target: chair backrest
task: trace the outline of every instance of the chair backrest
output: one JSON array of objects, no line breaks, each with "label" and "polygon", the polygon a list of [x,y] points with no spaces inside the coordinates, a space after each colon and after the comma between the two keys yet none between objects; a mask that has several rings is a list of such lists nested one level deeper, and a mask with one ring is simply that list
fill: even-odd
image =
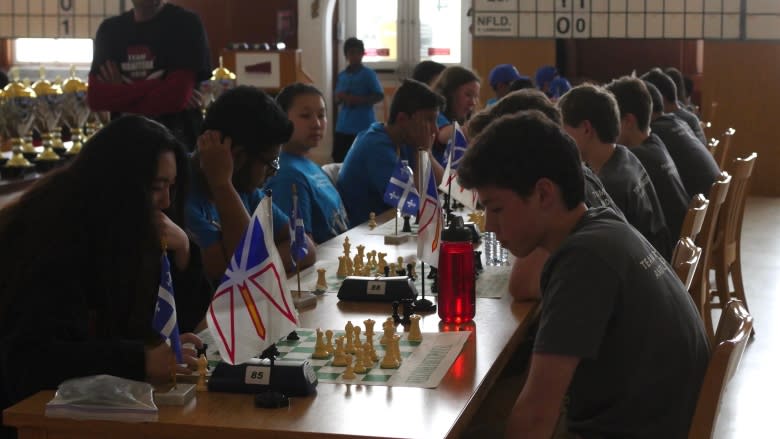
[{"label": "chair backrest", "polygon": [[342,163],[330,163],[322,166],[322,169],[332,182],[335,187],[338,179],[338,175],[342,166]]},{"label": "chair backrest", "polygon": [[[732,177],[726,172],[722,172],[719,179],[712,185],[709,196],[709,204],[700,232],[695,241],[696,245],[702,249],[702,254],[697,268],[694,277],[690,291],[700,313],[705,322],[710,321],[704,316],[708,311],[707,307],[709,290],[709,285],[707,277],[709,262],[712,249],[719,212],[728,192]],[[712,335],[712,328],[707,328],[709,335]]]},{"label": "chair backrest", "polygon": [[717,157],[718,146],[720,142],[718,139],[713,137],[709,141],[707,145],[707,147],[709,151],[713,156],[713,157]]},{"label": "chair backrest", "polygon": [[726,163],[726,159],[731,145],[733,137],[735,133],[735,129],[729,127],[724,134],[721,143],[717,149],[714,157],[720,169],[723,170]]},{"label": "chair backrest", "polygon": [[702,194],[698,194],[690,200],[688,207],[681,229],[680,239],[688,237],[694,240],[700,232],[704,221],[709,204],[709,202]]},{"label": "chair backrest", "polygon": [[690,237],[682,237],[675,246],[672,258],[672,266],[687,290],[689,290],[702,252],[702,249],[696,245]]},{"label": "chair backrest", "polygon": [[719,322],[716,338],[717,344],[713,351],[707,368],[699,395],[696,408],[689,431],[688,439],[708,439],[712,437],[720,407],[721,399],[727,384],[735,373],[739,365],[752,331],[753,323],[752,317],[740,300],[732,300],[725,307]]},{"label": "chair backrest", "polygon": [[725,202],[720,210],[719,219],[719,225],[716,231],[715,243],[726,253],[726,257],[730,262],[736,259],[737,246],[740,240],[747,191],[757,157],[755,152],[746,157],[735,159],[730,166],[728,171],[732,176],[732,181]]}]

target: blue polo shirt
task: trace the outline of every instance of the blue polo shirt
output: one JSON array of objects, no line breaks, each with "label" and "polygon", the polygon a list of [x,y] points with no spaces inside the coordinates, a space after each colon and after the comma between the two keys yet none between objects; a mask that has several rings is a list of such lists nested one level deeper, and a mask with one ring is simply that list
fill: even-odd
[{"label": "blue polo shirt", "polygon": [[[396,148],[382,123],[374,123],[365,131],[359,134],[346,156],[339,174],[337,182],[337,187],[347,211],[351,228],[368,220],[370,212],[380,213],[391,208],[384,202],[383,198],[388,182],[399,159],[396,153]],[[405,146],[400,146],[400,159],[409,161],[412,170],[416,161],[416,148]]]},{"label": "blue polo shirt", "polygon": [[[195,184],[187,202],[186,211],[188,226],[197,244],[204,250],[221,239],[221,222],[216,206],[210,201],[200,186]],[[259,188],[249,193],[239,192],[240,199],[251,216],[265,195]],[[289,219],[285,213],[277,207],[274,199],[273,210],[273,226],[275,235],[289,225]]]},{"label": "blue polo shirt", "polygon": [[[339,73],[336,86],[335,93],[345,92],[349,94],[358,96],[383,95],[384,92],[375,72],[371,69],[361,65],[359,69],[355,71],[350,71],[347,69]],[[339,110],[337,123],[335,128],[335,132],[347,134],[356,134],[366,129],[376,121],[373,104],[367,104],[352,106],[342,105]]]},{"label": "blue polo shirt", "polygon": [[[446,143],[444,146],[439,148],[435,147],[432,150],[432,155],[442,167],[446,167],[447,162],[447,158],[445,154],[446,148]],[[452,121],[448,118],[441,112],[439,112],[436,121],[438,129],[452,124]]]},{"label": "blue polo shirt", "polygon": [[306,232],[311,234],[316,243],[322,243],[347,230],[348,226],[347,213],[337,190],[329,178],[316,163],[302,156],[281,152],[280,157],[280,168],[278,173],[265,185],[273,190],[274,203],[284,212],[292,215],[292,184],[296,185],[300,215],[303,220]]}]

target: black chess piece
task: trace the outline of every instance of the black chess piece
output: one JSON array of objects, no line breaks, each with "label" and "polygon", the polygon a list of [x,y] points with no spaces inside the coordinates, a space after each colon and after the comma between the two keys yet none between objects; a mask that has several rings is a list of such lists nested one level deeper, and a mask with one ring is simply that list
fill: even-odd
[{"label": "black chess piece", "polygon": [[402,267],[399,266],[396,270],[396,273],[394,273],[398,276],[406,276],[407,274],[407,270]]},{"label": "black chess piece", "polygon": [[417,276],[415,270],[414,272],[413,267],[411,263],[409,263],[406,265],[407,269],[406,272],[407,276],[411,278],[412,280],[416,280]]},{"label": "black chess piece", "polygon": [[196,357],[199,358],[200,358],[201,355],[206,356],[207,356],[207,352],[208,344],[204,343],[203,344],[201,348],[196,348]]},{"label": "black chess piece", "polygon": [[475,269],[478,273],[484,270],[481,259],[482,251],[476,251],[475,249],[474,254],[474,263]]},{"label": "black chess piece", "polygon": [[393,312],[392,317],[393,319],[395,324],[398,325],[401,321],[402,320],[399,314],[398,315],[398,310],[400,303],[401,302],[395,301],[393,303],[392,301]]},{"label": "black chess piece", "polygon": [[421,283],[421,291],[422,297],[414,302],[414,306],[415,312],[420,313],[428,313],[435,312],[437,308],[431,301],[425,298],[425,285],[426,281],[425,274],[425,263],[422,261],[420,261],[420,267],[422,280]]},{"label": "black chess piece", "polygon": [[403,316],[400,322],[405,326],[411,325],[411,316],[414,311],[414,306],[413,299],[402,299],[403,311]]},{"label": "black chess piece", "polygon": [[385,277],[389,277],[390,275],[390,270],[389,266],[386,265],[384,268],[384,275]]},{"label": "black chess piece", "polygon": [[259,359],[269,359],[271,363],[271,366],[273,366],[276,359],[280,354],[279,350],[277,349],[276,344],[273,344],[267,348],[260,354]]},{"label": "black chess piece", "polygon": [[429,274],[427,275],[427,279],[437,279],[437,268],[433,267],[430,267]]},{"label": "black chess piece", "polygon": [[433,278],[433,281],[430,287],[431,292],[436,293],[438,293],[438,276]]},{"label": "black chess piece", "polygon": [[291,333],[290,332],[286,338],[289,341],[296,341],[300,339],[300,338],[295,330],[294,329]]},{"label": "black chess piece", "polygon": [[407,233],[411,233],[412,231],[410,221],[411,216],[407,215],[402,218],[404,218],[404,222],[402,230],[402,232]]}]

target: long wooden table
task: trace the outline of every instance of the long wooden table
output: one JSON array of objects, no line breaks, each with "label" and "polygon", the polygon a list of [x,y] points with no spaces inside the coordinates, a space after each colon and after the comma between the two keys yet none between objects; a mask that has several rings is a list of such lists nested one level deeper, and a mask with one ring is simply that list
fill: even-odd
[{"label": "long wooden table", "polygon": [[[456,438],[464,431],[513,353],[523,340],[536,311],[536,303],[517,303],[507,294],[499,299],[477,298],[475,321],[461,327],[442,327],[437,314],[425,315],[421,322],[423,332],[465,329],[473,331],[462,351],[439,386],[435,389],[331,384],[319,384],[316,396],[291,399],[290,407],[279,409],[259,409],[254,407],[252,395],[206,392],[198,393],[196,400],[184,407],[160,407],[158,422],[130,423],[102,421],[82,421],[44,417],[45,404],[53,397],[53,391],[43,391],[4,411],[3,422],[18,429],[20,439],[65,438],[167,438],[188,439],[211,436],[221,438],[419,438]],[[316,307],[301,311],[301,327],[342,328],[348,319],[357,322],[370,318],[382,322],[392,311],[388,303],[339,302],[334,292],[319,297]],[[382,236],[368,235],[364,225],[347,233],[353,246],[362,243],[371,249],[382,245]],[[343,252],[343,235],[318,247],[318,258],[334,258]],[[388,254],[405,256],[417,248],[413,242],[391,249]]]}]

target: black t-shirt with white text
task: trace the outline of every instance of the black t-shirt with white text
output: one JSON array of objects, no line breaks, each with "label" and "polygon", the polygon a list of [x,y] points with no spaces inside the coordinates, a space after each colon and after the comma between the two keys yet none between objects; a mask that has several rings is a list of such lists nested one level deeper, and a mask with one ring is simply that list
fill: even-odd
[{"label": "black t-shirt with white text", "polygon": [[699,120],[697,116],[684,108],[681,107],[676,110],[673,113],[685,122],[691,129],[695,135],[702,143],[706,145],[707,141],[702,128]]},{"label": "black t-shirt with white text", "polygon": [[578,357],[580,361],[569,385],[568,429],[586,438],[686,438],[702,381],[709,359],[709,346],[702,321],[691,297],[670,266],[636,230],[623,222],[608,209],[588,209],[573,230],[546,262],[541,279],[542,294],[540,322],[533,350],[537,353]]},{"label": "black t-shirt with white text", "polygon": [[625,217],[619,207],[614,202],[604,187],[600,179],[587,165],[583,163],[582,167],[585,184],[585,202],[588,207],[609,207],[620,217],[625,221]]},{"label": "black t-shirt with white text", "polygon": [[628,148],[642,163],[652,182],[663,210],[666,224],[670,234],[670,244],[673,248],[679,236],[690,198],[683,185],[675,163],[667,151],[666,147],[657,135],[651,134],[639,146]]},{"label": "black t-shirt with white text", "polygon": [[708,198],[712,184],[718,179],[720,172],[718,165],[712,155],[696,137],[687,124],[678,117],[670,113],[664,113],[651,122],[652,132],[658,135],[665,145],[669,154],[674,161],[683,184],[688,194],[692,197],[699,193]]},{"label": "black t-shirt with white text", "polygon": [[664,213],[651,180],[640,160],[623,145],[615,145],[615,149],[612,155],[599,171],[598,175],[604,187],[610,195],[615,204],[620,208],[629,224],[633,226],[652,244],[665,259],[669,260],[672,252],[670,234],[665,221]]}]

